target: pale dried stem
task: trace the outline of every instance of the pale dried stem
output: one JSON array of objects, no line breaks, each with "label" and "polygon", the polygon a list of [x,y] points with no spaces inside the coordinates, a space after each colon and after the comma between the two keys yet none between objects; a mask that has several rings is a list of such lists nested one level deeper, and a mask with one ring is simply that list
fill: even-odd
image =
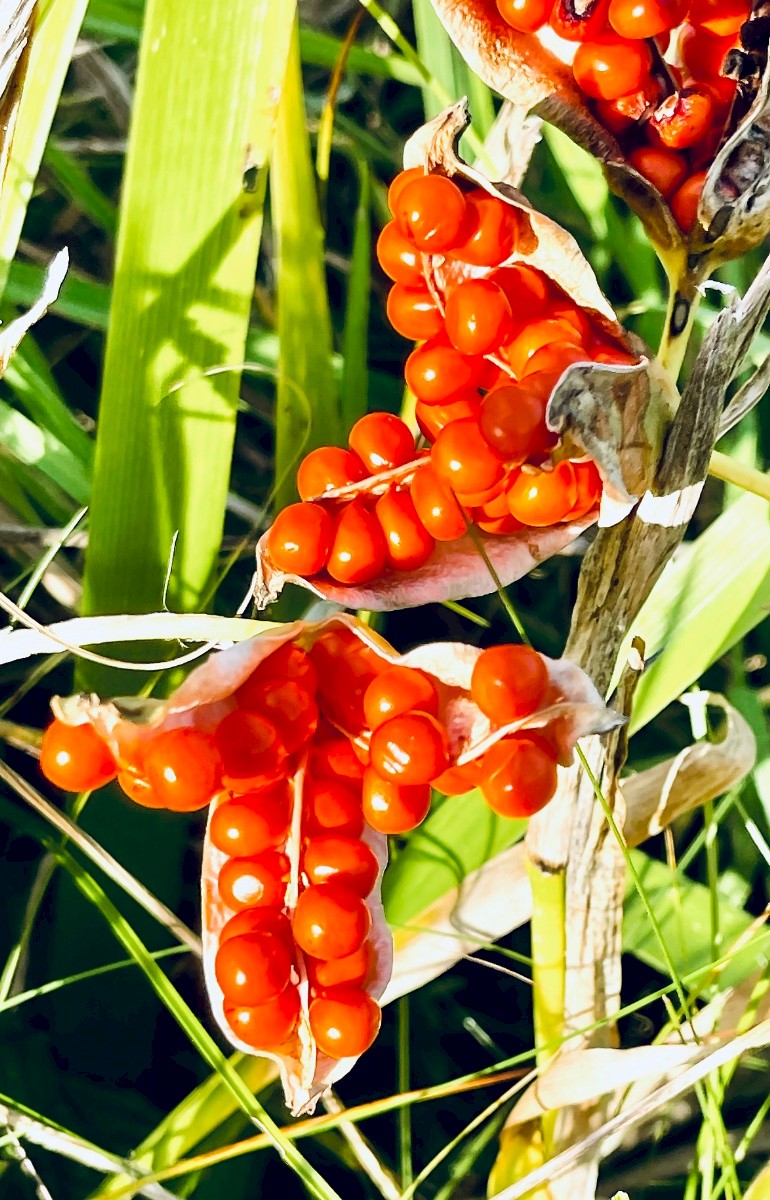
[{"label": "pale dried stem", "polygon": [[[564,875],[566,930],[564,1035],[597,1021],[602,1023],[590,1037],[574,1038],[568,1046],[612,1045],[614,1037],[613,1017],[619,1009],[622,900],[625,886],[624,857],[596,800],[591,780],[577,767],[566,773],[555,802],[530,823],[526,848],[535,867]],[[616,527],[601,530],[583,565],[566,653],[588,673],[602,693],[608,689],[623,638],[685,532],[686,522],[651,525],[635,512]],[[669,432],[658,469],[654,491],[657,497],[674,497],[703,483],[717,436],[725,392],[770,307],[770,263],[766,262],[744,299],[737,299],[717,317],[705,340]],[[590,738],[583,743],[586,756],[621,829],[624,817],[616,782],[625,757],[622,736],[616,733],[608,739]],[[588,1134],[603,1118],[601,1106],[591,1109],[568,1109],[562,1113],[556,1129],[556,1153]],[[584,1161],[565,1183],[572,1200],[594,1195],[599,1148],[595,1157]],[[631,696],[625,696],[618,707],[625,708]]]}]

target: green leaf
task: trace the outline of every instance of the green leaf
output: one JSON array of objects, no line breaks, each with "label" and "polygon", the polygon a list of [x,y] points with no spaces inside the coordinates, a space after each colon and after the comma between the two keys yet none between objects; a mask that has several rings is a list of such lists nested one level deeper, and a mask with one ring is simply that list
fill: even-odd
[{"label": "green leaf", "polygon": [[277,240],[279,364],[276,417],[275,507],[280,508],[296,499],[295,472],[300,456],[314,446],[337,443],[344,432],[332,365],[332,333],[325,273],[324,240],[306,122],[298,42],[295,31],[290,51],[283,94],[280,103],[271,166],[271,214]]},{"label": "green leaf", "polygon": [[354,239],[349,272],[343,344],[343,370],[341,388],[341,404],[343,427],[347,429],[366,412],[369,381],[367,358],[371,283],[371,223],[370,219],[371,183],[368,167],[364,164],[360,167],[360,189],[353,234]]},{"label": "green leaf", "polygon": [[466,795],[445,798],[420,827],[410,835],[407,845],[390,864],[383,882],[383,900],[388,920],[395,927],[407,925],[431,904],[462,883],[463,879],[494,856],[521,839],[526,828],[526,822],[501,818],[494,814],[477,790]]},{"label": "green leaf", "polygon": [[[656,915],[663,938],[681,977],[696,973],[713,961],[709,889],[639,851],[632,851],[632,856],[649,901]],[[652,929],[645,909],[634,887],[631,883],[625,901],[623,935],[624,948],[664,975],[669,975],[656,932]],[[720,989],[736,985],[748,976],[770,949],[770,931],[762,930],[735,954],[726,968],[719,973]],[[722,896],[719,906],[720,931],[723,951],[745,933],[753,920],[744,910],[732,905]]]},{"label": "green leaf", "polygon": [[[444,94],[454,98],[468,95],[474,131],[481,139],[485,138],[494,120],[494,108],[490,91],[471,70],[460,55],[440,21],[430,0],[413,0],[413,10],[418,51],[421,59],[434,81],[438,82]],[[422,82],[423,102],[426,119],[431,119],[441,111],[445,104],[438,94],[434,83]]]},{"label": "green leaf", "polygon": [[35,467],[45,476],[60,487],[79,504],[88,504],[89,487],[80,461],[52,435],[0,399],[0,442],[7,451],[24,464]]},{"label": "green leaf", "polygon": [[[227,494],[240,378],[262,222],[262,189],[248,190],[265,162],[283,67],[283,53],[294,7],[250,0],[150,0],[145,16],[123,190],[98,431],[89,544],[84,584],[84,612],[148,611],[162,603],[168,561],[178,533],[168,593],[174,609],[194,609],[211,575],[219,549]],[[231,366],[232,370],[205,376],[207,369]]]},{"label": "green leaf", "polygon": [[632,636],[643,638],[649,663],[636,690],[630,728],[632,733],[645,725],[705,672],[704,671],[766,617],[770,601],[770,506],[760,498],[748,494],[729,507],[702,535],[683,548],[681,555],[666,568],[633,625],[619,661],[623,661]]},{"label": "green leaf", "polygon": [[92,222],[110,236],[114,236],[117,222],[117,214],[114,206],[92,181],[85,169],[71,153],[62,149],[54,142],[49,142],[44,155],[44,161],[63,194],[71,198],[80,211],[90,218]]},{"label": "green leaf", "polygon": [[29,200],[32,194],[45,146],[87,5],[87,0],[58,0],[46,6],[33,36],[28,69],[19,104],[11,156],[3,185],[3,203],[0,207],[0,293],[4,291],[9,265],[16,252]]}]

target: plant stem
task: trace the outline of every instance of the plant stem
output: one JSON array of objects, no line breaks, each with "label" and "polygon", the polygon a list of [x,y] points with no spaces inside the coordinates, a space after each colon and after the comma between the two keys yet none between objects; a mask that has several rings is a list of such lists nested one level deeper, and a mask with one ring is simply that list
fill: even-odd
[{"label": "plant stem", "polygon": [[670,286],[663,334],[658,353],[660,362],[675,382],[679,377],[688,346],[701,296],[698,286],[699,281],[687,271],[685,263],[677,260],[676,267],[667,268]]},{"label": "plant stem", "polygon": [[759,471],[727,455],[715,450],[712,453],[709,465],[709,475],[725,482],[733,484],[745,491],[752,493],[770,502],[770,475]]},{"label": "plant stem", "polygon": [[[557,1051],[564,1032],[564,1001],[565,997],[566,943],[565,879],[563,872],[551,873],[544,870],[536,863],[529,861],[527,865],[533,901],[531,924],[531,936],[533,971],[533,996],[535,1039],[538,1066],[543,1069]],[[556,1113],[550,1113],[543,1117],[541,1126],[547,1157],[553,1153],[553,1136]]]}]

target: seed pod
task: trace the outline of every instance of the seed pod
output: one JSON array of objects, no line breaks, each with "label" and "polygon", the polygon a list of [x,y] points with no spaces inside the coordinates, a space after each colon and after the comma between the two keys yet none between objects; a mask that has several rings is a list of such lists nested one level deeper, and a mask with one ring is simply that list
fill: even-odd
[{"label": "seed pod", "polygon": [[[316,691],[322,719],[287,763],[283,781],[235,798],[221,789],[213,795],[204,845],[201,881],[204,973],[212,1012],[227,1040],[246,1053],[265,1054],[279,1065],[288,1105],[296,1113],[312,1110],[319,1094],[353,1067],[357,1054],[340,1059],[318,1052],[310,1013],[316,980],[326,996],[337,996],[322,979],[335,976],[334,963],[357,952],[364,937],[366,974],[356,976],[355,995],[366,994],[370,1019],[391,975],[391,940],[380,901],[380,886],[387,859],[386,836],[365,825],[359,837],[376,858],[379,870],[373,889],[363,900],[359,893],[371,880],[371,856],[356,844],[357,830],[319,840],[319,853],[339,843],[346,855],[340,875],[326,883],[313,876],[314,893],[343,902],[342,914],[351,915],[352,940],[340,941],[340,928],[329,930],[336,944],[318,949],[309,963],[301,947],[309,943],[293,917],[312,884],[303,870],[304,845],[318,835],[313,779],[323,788],[361,795],[361,776],[338,754],[341,735],[352,740],[357,755],[366,760],[372,732],[363,725],[351,734],[355,704],[365,711],[359,681],[376,678],[397,665],[419,672],[416,689],[406,688],[419,704],[423,695],[436,715],[425,718],[443,730],[450,769],[479,761],[499,740],[531,730],[544,740],[557,763],[569,764],[577,739],[585,733],[610,731],[619,721],[576,665],[542,658],[538,686],[526,706],[536,708],[517,721],[498,724],[472,699],[471,681],[481,650],[461,644],[426,645],[401,656],[352,616],[339,615],[319,624],[295,623],[209,656],[164,703],[139,699],[103,702],[87,694],[54,701],[54,712],[63,726],[91,726],[107,747],[120,773],[134,772],[152,743],[180,728],[216,740],[217,725],[261,695],[264,680],[305,680]],[[226,806],[236,809],[233,822],[249,817],[243,837],[229,838]],[[259,851],[253,859],[228,857],[229,845]],[[286,818],[269,821],[268,806],[286,804]],[[266,874],[274,879],[269,896],[255,887]],[[345,883],[344,862],[363,869]],[[346,695],[343,708],[333,705],[334,685]],[[403,670],[393,676],[403,689]],[[332,965],[321,970],[326,953]]]},{"label": "seed pod", "polygon": [[[488,502],[504,502],[513,471],[526,464],[548,471],[563,459],[591,459],[600,470],[606,498],[629,508],[650,486],[676,391],[640,341],[623,331],[572,236],[534,209],[508,184],[493,184],[457,157],[456,144],[468,124],[467,106],[460,102],[413,134],[405,150],[406,169],[391,188],[394,210],[418,188],[409,213],[441,220],[441,196],[432,196],[430,182],[452,181],[452,194],[465,202],[468,222],[439,253],[419,253],[421,280],[447,328],[410,355],[406,376],[418,396],[422,430],[434,444],[428,460],[424,454],[406,461],[412,437],[405,424],[388,414],[369,414],[351,432],[350,445],[373,473],[337,488],[324,478],[322,491],[299,508],[338,530],[327,565],[309,574],[290,565],[302,532],[293,531],[287,548],[280,542],[283,511],[257,547],[257,602],[261,607],[274,600],[288,581],[349,607],[362,606],[377,610],[488,593],[493,584],[482,550],[505,586],[568,544],[598,516],[598,493],[574,515],[567,500],[551,508],[549,522],[503,511],[490,518]],[[434,521],[434,511],[395,493],[414,492],[421,474],[435,476],[435,489],[451,489],[444,501],[454,506],[454,519]],[[507,421],[508,406],[518,411],[516,386],[528,391],[532,423]],[[370,453],[391,440],[398,451],[375,467]],[[494,420],[485,424],[485,405],[491,391],[496,396]],[[468,535],[457,534],[458,500],[465,513]],[[304,556],[316,560],[314,544]],[[370,427],[384,426],[375,438]]]},{"label": "seed pod", "polygon": [[[495,0],[433,0],[436,12],[465,60],[484,82],[523,109],[532,110],[557,126],[602,162],[610,187],[638,214],[664,262],[675,268],[686,252],[698,278],[705,278],[716,266],[760,243],[770,230],[770,205],[766,200],[770,155],[768,151],[768,42],[770,31],[766,0],[754,0],[735,44],[716,73],[705,81],[715,92],[719,104],[714,123],[698,144],[702,159],[690,169],[708,168],[695,224],[683,229],[677,219],[680,210],[675,197],[666,200],[654,183],[636,168],[622,144],[632,149],[639,139],[624,140],[625,127],[650,116],[658,101],[677,96],[683,64],[688,75],[688,50],[676,52],[682,30],[674,30],[665,63],[659,47],[654,49],[651,80],[655,87],[643,89],[646,98],[635,108],[629,95],[616,102],[622,111],[604,112],[602,102],[593,105],[576,82],[571,66],[575,40],[582,41],[593,5],[582,0],[559,0],[558,10],[572,28],[572,43],[544,36],[544,30],[520,32],[505,21]],[[690,6],[693,21],[700,9]],[[726,80],[737,84],[733,94]]]}]

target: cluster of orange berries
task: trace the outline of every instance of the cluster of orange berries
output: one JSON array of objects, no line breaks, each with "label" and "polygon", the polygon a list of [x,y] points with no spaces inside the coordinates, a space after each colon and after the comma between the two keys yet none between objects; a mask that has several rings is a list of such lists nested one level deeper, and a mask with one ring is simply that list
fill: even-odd
[{"label": "cluster of orange berries", "polygon": [[[308,1021],[319,1050],[333,1058],[357,1057],[375,1040],[380,1021],[379,1007],[367,990],[375,964],[367,902],[379,878],[379,863],[367,839],[367,829],[395,835],[414,829],[429,813],[432,786],[451,795],[479,785],[497,813],[519,816],[532,814],[549,801],[556,787],[556,752],[544,737],[530,733],[504,737],[475,763],[459,768],[450,766],[447,732],[439,717],[439,692],[432,677],[420,670],[390,663],[344,626],[324,630],[307,648],[290,641],[269,655],[234,693],[224,717],[219,706],[196,709],[196,723],[150,733],[118,762],[90,723],[72,726],[56,718],[43,734],[40,766],[47,779],[68,790],[91,790],[117,777],[124,791],[140,804],[188,812],[212,802],[209,836],[220,857],[216,888],[228,917],[219,935],[214,970],[223,994],[225,1019],[241,1040],[256,1049],[275,1049],[293,1036],[300,1016],[300,961],[309,985]],[[542,657],[524,646],[500,646],[481,653],[471,683],[471,698],[498,725],[522,719],[543,705],[550,693],[549,675]],[[291,913],[286,902],[291,873],[287,844],[293,832],[300,842],[299,893]],[[301,818],[296,822],[292,779],[304,764]]]},{"label": "cluster of orange berries", "polygon": [[[390,414],[370,413],[352,427],[347,448],[324,447],[309,453],[300,466],[297,486],[303,501],[280,512],[266,539],[270,560],[278,569],[307,579],[323,572],[334,581],[349,586],[373,581],[386,569],[413,571],[428,561],[437,542],[457,540],[471,523],[493,535],[508,535],[524,528],[546,528],[583,517],[599,502],[602,484],[593,462],[550,461],[557,440],[545,424],[546,405],[557,381],[567,366],[580,361],[631,365],[634,357],[610,338],[544,273],[524,263],[502,266],[515,251],[520,229],[519,211],[495,195],[414,167],[401,173],[390,187],[389,202],[394,218],[383,230],[378,242],[378,260],[394,283],[388,298],[388,315],[397,332],[420,343],[406,361],[406,381],[416,397],[416,420],[431,451],[419,451],[406,424]],[[454,265],[462,274],[440,292],[424,269],[426,255],[440,255],[448,278]],[[326,494],[365,482],[356,494],[324,498]],[[487,269],[483,277],[464,277],[464,269]],[[392,477],[387,474],[412,463],[415,469]]]},{"label": "cluster of orange berries", "polygon": [[621,141],[631,163],[667,198],[676,221],[685,232],[693,228],[708,166],[719,142],[735,93],[736,83],[721,73],[727,55],[736,47],[739,30],[750,14],[751,0],[597,0],[585,18],[575,16],[571,0],[496,0],[500,14],[517,32],[535,32],[547,25],[561,37],[579,43],[571,65],[575,80],[590,101],[600,122]]}]

